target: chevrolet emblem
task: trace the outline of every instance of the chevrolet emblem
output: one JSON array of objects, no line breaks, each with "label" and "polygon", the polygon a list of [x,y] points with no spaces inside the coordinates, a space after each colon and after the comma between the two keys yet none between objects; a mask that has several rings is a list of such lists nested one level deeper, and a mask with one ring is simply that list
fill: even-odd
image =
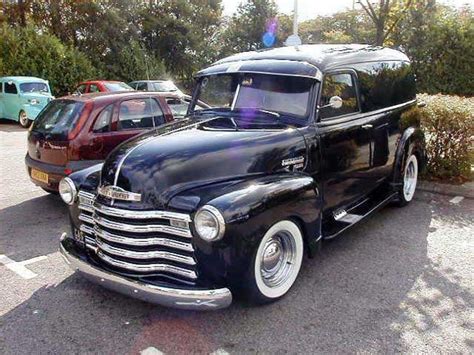
[{"label": "chevrolet emblem", "polygon": [[103,186],[99,187],[98,192],[99,194],[108,198],[113,199],[129,201],[134,201],[138,202],[141,201],[141,194],[129,192],[117,186],[110,185],[108,186]]}]

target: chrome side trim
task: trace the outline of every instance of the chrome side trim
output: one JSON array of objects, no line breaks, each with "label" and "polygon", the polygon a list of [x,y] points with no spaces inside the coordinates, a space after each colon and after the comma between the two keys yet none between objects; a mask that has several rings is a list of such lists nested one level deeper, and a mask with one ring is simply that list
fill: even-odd
[{"label": "chrome side trim", "polygon": [[193,280],[197,279],[197,275],[194,271],[178,267],[171,265],[159,263],[151,264],[137,264],[126,262],[120,260],[114,259],[110,257],[105,254],[99,249],[97,252],[97,256],[103,260],[111,265],[121,268],[133,271],[140,272],[168,272],[186,277]]},{"label": "chrome side trim", "polygon": [[190,310],[215,310],[227,307],[232,303],[232,295],[229,289],[225,288],[200,290],[192,289],[183,289],[158,286],[125,278],[109,272],[92,265],[79,258],[72,249],[68,249],[68,238],[63,234],[59,248],[62,256],[71,269],[75,271],[79,271],[87,279],[104,287],[131,297],[139,299],[148,302],[165,306]]},{"label": "chrome side trim", "polygon": [[94,205],[94,209],[99,212],[109,216],[118,217],[128,218],[133,219],[171,219],[178,220],[190,223],[191,219],[189,215],[185,214],[163,211],[138,211],[119,209],[95,203]]},{"label": "chrome side trim", "polygon": [[131,238],[118,235],[99,229],[97,226],[94,230],[95,234],[106,241],[113,242],[120,244],[135,246],[164,246],[186,251],[192,252],[193,248],[192,244],[184,242],[174,240],[166,238],[157,237],[143,238]]},{"label": "chrome side trim", "polygon": [[[162,225],[135,225],[111,221],[99,216],[94,216],[92,223],[96,223],[104,227],[116,230],[130,232],[141,233],[158,232],[165,233],[188,238],[193,238],[189,229],[184,229],[170,226]],[[82,220],[80,215],[80,219]]]},{"label": "chrome side trim", "polygon": [[193,266],[196,265],[195,260],[191,257],[173,253],[165,251],[153,251],[143,252],[128,250],[123,249],[112,246],[106,243],[100,239],[97,239],[96,243],[99,248],[107,253],[127,258],[143,260],[152,259],[164,259],[178,262]]}]

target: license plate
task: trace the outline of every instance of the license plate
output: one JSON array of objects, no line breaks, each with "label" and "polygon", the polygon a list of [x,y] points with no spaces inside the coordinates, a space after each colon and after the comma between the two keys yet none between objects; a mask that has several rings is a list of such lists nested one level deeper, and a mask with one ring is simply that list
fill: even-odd
[{"label": "license plate", "polygon": [[48,182],[48,174],[41,171],[35,170],[37,169],[32,169],[31,172],[31,177],[36,180],[47,184]]}]

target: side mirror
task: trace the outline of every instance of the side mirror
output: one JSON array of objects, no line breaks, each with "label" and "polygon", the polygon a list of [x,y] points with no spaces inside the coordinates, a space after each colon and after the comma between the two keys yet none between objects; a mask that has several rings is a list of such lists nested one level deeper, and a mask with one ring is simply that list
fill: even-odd
[{"label": "side mirror", "polygon": [[329,105],[331,108],[338,109],[342,107],[343,103],[343,101],[341,97],[337,96],[332,96],[329,101]]},{"label": "side mirror", "polygon": [[334,109],[338,109],[342,107],[343,103],[343,101],[341,97],[337,96],[332,96],[329,101],[329,104],[319,107],[320,109],[330,107]]}]

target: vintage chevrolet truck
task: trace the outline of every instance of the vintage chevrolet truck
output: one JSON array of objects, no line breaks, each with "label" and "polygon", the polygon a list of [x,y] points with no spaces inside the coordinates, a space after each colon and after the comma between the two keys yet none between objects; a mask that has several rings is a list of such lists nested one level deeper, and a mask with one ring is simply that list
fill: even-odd
[{"label": "vintage chevrolet truck", "polygon": [[[219,309],[229,305],[234,295],[241,295],[255,304],[278,300],[289,291],[298,276],[304,256],[316,256],[322,241],[333,238],[389,202],[403,206],[412,200],[417,182],[418,173],[425,163],[424,141],[417,124],[403,121],[403,114],[416,107],[415,80],[408,58],[398,50],[364,45],[303,45],[238,54],[221,60],[196,74],[196,85],[187,117],[131,139],[117,147],[102,164],[72,174],[60,182],[60,194],[69,207],[72,233],[61,236],[60,251],[69,265],[92,281],[127,295],[158,304],[187,309]],[[206,103],[210,108],[195,110],[197,101]]]}]

